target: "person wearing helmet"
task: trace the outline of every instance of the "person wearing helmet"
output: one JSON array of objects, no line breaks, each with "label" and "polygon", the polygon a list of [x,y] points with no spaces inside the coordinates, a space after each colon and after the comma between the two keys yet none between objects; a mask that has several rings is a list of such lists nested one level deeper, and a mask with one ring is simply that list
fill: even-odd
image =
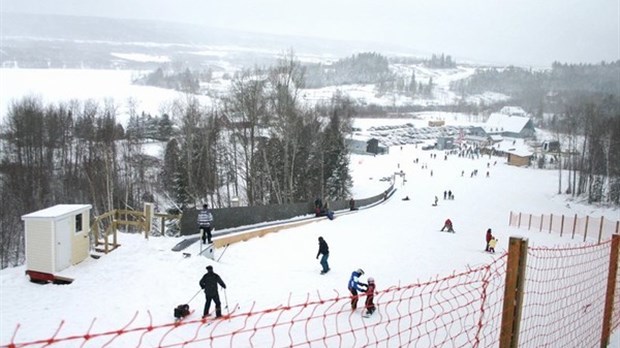
[{"label": "person wearing helmet", "polygon": [[368,280],[368,284],[366,290],[365,289],[366,294],[366,298],[365,305],[366,311],[364,315],[366,317],[368,317],[373,314],[376,309],[374,302],[375,285],[375,281],[373,277],[368,277],[367,282]]},{"label": "person wearing helmet", "polygon": [[348,284],[348,288],[352,295],[351,300],[351,307],[354,311],[357,307],[358,299],[358,292],[365,291],[362,287],[367,287],[367,284],[360,282],[359,277],[365,273],[362,269],[358,269],[353,271],[349,280]]}]

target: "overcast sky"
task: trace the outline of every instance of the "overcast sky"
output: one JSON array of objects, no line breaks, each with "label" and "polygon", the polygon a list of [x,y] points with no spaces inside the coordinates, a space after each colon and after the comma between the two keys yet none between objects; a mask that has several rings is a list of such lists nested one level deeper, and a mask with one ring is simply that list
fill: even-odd
[{"label": "overcast sky", "polygon": [[620,59],[620,0],[350,0],[173,0],[0,0],[1,11],[47,13],[164,20],[195,23],[209,26],[247,31],[365,41],[396,43],[422,51],[450,54],[461,59],[467,58],[479,61],[539,65],[548,65],[555,60],[566,62],[596,62]]}]

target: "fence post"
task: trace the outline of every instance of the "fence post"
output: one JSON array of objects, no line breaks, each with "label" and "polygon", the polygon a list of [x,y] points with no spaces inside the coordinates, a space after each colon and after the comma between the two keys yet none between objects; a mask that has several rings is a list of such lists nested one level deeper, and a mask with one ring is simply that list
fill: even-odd
[{"label": "fence post", "polygon": [[539,232],[543,231],[542,230],[544,218],[544,214],[541,214],[541,219],[540,223]]},{"label": "fence post", "polygon": [[522,308],[524,283],[525,281],[525,270],[527,255],[527,250],[528,240],[521,237],[510,237],[508,255],[502,318],[500,337],[500,348],[507,348],[518,347],[519,332]]},{"label": "fence post", "polygon": [[560,233],[560,237],[561,237],[563,233],[564,221],[565,218],[563,214],[562,216],[561,223]]},{"label": "fence post", "polygon": [[619,234],[620,232],[620,221],[617,221],[616,223],[616,227],[615,234]]},{"label": "fence post", "polygon": [[549,233],[553,232],[552,231],[553,213],[552,215],[551,213],[550,218],[549,229]]},{"label": "fence post", "polygon": [[609,262],[609,266],[607,288],[605,300],[602,334],[601,339],[601,348],[604,348],[608,346],[611,332],[613,308],[614,308],[614,302],[616,279],[618,268],[618,248],[620,244],[620,235],[612,235],[611,248]]},{"label": "fence post", "polygon": [[577,221],[577,215],[576,213],[574,217],[573,228],[572,235],[571,239],[574,239],[576,227]]},{"label": "fence post", "polygon": [[603,226],[604,222],[604,216],[601,216],[601,220],[600,224],[599,231],[598,243],[600,243],[602,239]]},{"label": "fence post", "polygon": [[518,219],[518,226],[520,229],[521,223],[521,218],[522,214],[520,211]]},{"label": "fence post", "polygon": [[588,229],[589,219],[589,215],[587,215],[586,218],[584,234],[584,239],[583,241],[585,242],[587,238]]},{"label": "fence post", "polygon": [[531,226],[532,214],[529,214],[528,230],[530,230]]},{"label": "fence post", "polygon": [[512,226],[512,213],[513,215],[512,211],[510,211],[509,222],[509,226]]}]

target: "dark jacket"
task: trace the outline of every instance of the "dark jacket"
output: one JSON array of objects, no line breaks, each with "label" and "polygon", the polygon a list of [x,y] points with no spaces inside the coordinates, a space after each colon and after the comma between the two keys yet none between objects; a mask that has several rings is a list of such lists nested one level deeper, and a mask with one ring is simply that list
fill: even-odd
[{"label": "dark jacket", "polygon": [[328,255],[329,253],[329,249],[327,243],[322,239],[320,239],[319,242],[319,249],[316,257],[319,258],[317,257],[321,254]]},{"label": "dark jacket", "polygon": [[490,242],[491,239],[493,238],[491,230],[487,230],[486,235],[486,241],[487,243]]},{"label": "dark jacket", "polygon": [[214,296],[218,294],[218,290],[217,285],[219,284],[222,288],[226,289],[226,286],[218,274],[210,271],[203,275],[199,283],[201,288],[204,290],[205,294],[210,296]]}]

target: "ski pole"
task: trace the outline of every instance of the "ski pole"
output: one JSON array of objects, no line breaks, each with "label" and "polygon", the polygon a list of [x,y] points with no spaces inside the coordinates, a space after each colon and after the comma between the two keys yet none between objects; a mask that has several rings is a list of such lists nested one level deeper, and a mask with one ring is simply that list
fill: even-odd
[{"label": "ski pole", "polygon": [[228,310],[228,315],[230,315],[230,310],[228,306],[227,293],[225,287],[224,289],[225,301],[227,312]]},{"label": "ski pole", "polygon": [[222,252],[222,254],[220,254],[219,258],[218,256],[217,262],[219,262],[222,257],[229,246],[231,244],[227,244]]},{"label": "ski pole", "polygon": [[199,294],[202,289],[200,289],[196,292],[197,293],[193,295],[191,299],[187,302],[188,304],[191,303],[192,300]]}]

